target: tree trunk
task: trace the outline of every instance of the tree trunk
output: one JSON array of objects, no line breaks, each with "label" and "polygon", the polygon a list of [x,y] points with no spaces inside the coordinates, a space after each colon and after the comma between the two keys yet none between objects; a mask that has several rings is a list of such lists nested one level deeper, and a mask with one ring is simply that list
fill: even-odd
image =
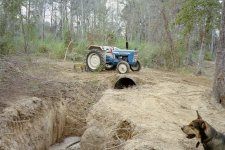
[{"label": "tree trunk", "polygon": [[170,67],[174,68],[175,68],[175,67],[177,63],[176,57],[177,58],[175,55],[175,49],[173,40],[172,35],[169,28],[169,22],[167,17],[166,14],[164,6],[163,7],[161,11],[164,23],[164,30],[165,28],[167,40],[170,48],[170,54],[169,52],[170,56],[170,62],[172,66]]},{"label": "tree trunk", "polygon": [[214,34],[214,30],[212,30],[211,41],[210,47],[212,56],[213,56],[214,51],[215,39]]},{"label": "tree trunk", "polygon": [[83,0],[81,0],[81,14],[82,12],[81,21],[81,38],[83,41],[84,37],[84,7]]},{"label": "tree trunk", "polygon": [[216,101],[222,103],[224,106],[225,104],[225,2],[223,1],[222,15],[221,20],[220,38],[220,47],[218,49],[216,57],[216,68],[215,70],[213,91]]},{"label": "tree trunk", "polygon": [[[31,15],[31,0],[28,0],[28,4],[27,17],[27,39],[28,39],[27,42],[28,42],[28,40],[31,40],[30,38],[31,36],[31,19],[30,21]],[[27,47],[28,45],[29,47],[29,43],[26,44],[28,44]]]},{"label": "tree trunk", "polygon": [[212,14],[208,14],[206,18],[203,22],[202,35],[201,44],[201,48],[200,52],[199,57],[197,68],[197,74],[200,75],[202,74],[203,68],[204,60],[206,49],[206,43],[209,43],[209,39],[207,39],[207,35],[209,35],[211,26]]},{"label": "tree trunk", "polygon": [[206,46],[206,32],[205,25],[203,25],[202,37],[201,42],[201,48],[199,54],[198,62],[197,67],[197,75],[201,75],[202,74],[203,64],[205,54]]},{"label": "tree trunk", "polygon": [[20,15],[21,27],[24,40],[24,50],[26,54],[28,51],[28,43],[27,36],[24,25],[23,21],[23,17],[21,9],[20,11]]},{"label": "tree trunk", "polygon": [[54,4],[53,0],[52,0],[50,6],[51,4],[51,11],[50,22],[50,26],[51,32],[53,27],[53,22],[54,8]]},{"label": "tree trunk", "polygon": [[192,52],[193,52],[190,45],[191,34],[187,34],[189,35],[186,35],[186,49],[187,51],[185,63],[187,65],[192,65],[193,63],[192,56]]},{"label": "tree trunk", "polygon": [[45,5],[45,0],[43,0],[43,16],[42,20],[43,18],[42,23],[42,40],[45,40],[45,12],[46,14]]},{"label": "tree trunk", "polygon": [[59,35],[61,40],[65,39],[64,38],[63,34],[64,30],[64,22],[65,24],[64,20],[65,22],[64,18],[65,14],[64,13],[64,1],[62,0],[60,2],[60,14],[61,16],[59,26],[60,24],[60,31],[59,29],[60,33]]},{"label": "tree trunk", "polygon": [[70,32],[73,38],[74,28],[74,23],[73,25],[74,21],[74,7],[73,9],[74,5],[74,1],[72,0],[70,0]]}]

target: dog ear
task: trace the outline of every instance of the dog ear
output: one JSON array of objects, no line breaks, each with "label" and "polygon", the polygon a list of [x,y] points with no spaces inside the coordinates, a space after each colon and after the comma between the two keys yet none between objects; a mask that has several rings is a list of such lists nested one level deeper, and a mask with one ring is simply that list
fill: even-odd
[{"label": "dog ear", "polygon": [[198,110],[196,110],[197,114],[197,119],[201,119],[203,118],[199,115]]},{"label": "dog ear", "polygon": [[201,124],[201,128],[204,129],[206,129],[206,123],[203,121]]}]

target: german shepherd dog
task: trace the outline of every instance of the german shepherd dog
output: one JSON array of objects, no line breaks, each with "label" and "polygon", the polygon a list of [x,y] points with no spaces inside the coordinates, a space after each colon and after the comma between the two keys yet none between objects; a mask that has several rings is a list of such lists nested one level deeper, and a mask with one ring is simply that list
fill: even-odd
[{"label": "german shepherd dog", "polygon": [[205,121],[202,119],[197,110],[197,119],[193,120],[189,125],[184,125],[186,126],[181,127],[181,130],[188,136],[186,136],[188,139],[197,138],[198,141],[196,145],[196,149],[198,147],[201,142],[205,150],[225,150],[225,135],[216,131],[214,128]]}]

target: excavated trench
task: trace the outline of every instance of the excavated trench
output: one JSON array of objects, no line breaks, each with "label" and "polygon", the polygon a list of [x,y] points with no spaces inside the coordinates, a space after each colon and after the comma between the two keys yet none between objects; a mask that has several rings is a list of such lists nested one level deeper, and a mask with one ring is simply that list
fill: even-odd
[{"label": "excavated trench", "polygon": [[52,144],[56,142],[61,138],[63,134],[63,130],[66,122],[66,108],[63,102],[58,99],[55,103],[54,100],[44,101],[39,98],[33,97],[24,97],[19,104],[10,107],[5,109],[3,114],[1,114],[1,120],[0,127],[1,125],[0,134],[0,150],[11,150],[16,149],[20,150],[31,149],[46,149]]},{"label": "excavated trench", "polygon": [[[33,96],[25,96],[21,97],[19,102],[5,109],[0,115],[0,150],[11,150],[15,149],[22,150],[26,149],[43,150],[52,149],[50,150],[64,149],[74,143],[79,142],[79,139],[86,129],[86,118],[90,109],[102,96],[103,91],[106,89],[107,85],[105,84],[93,82],[87,83],[53,83],[55,82],[41,85],[42,90],[31,94]],[[114,89],[120,89],[132,87],[138,85],[139,83],[138,79],[134,77],[117,75],[118,76],[114,77],[110,83]],[[72,136],[73,140],[61,145],[50,147],[56,143],[65,142],[65,137],[69,137]]]},{"label": "excavated trench", "polygon": [[[88,82],[86,83],[65,83],[55,84],[55,83],[42,86],[43,90],[36,93],[32,97],[28,96],[19,97],[19,101],[13,105],[4,109],[0,116],[0,150],[15,150],[13,149],[22,150],[30,149],[35,150],[46,150],[48,149],[55,150],[59,148],[57,146],[50,149],[50,146],[63,141],[65,137],[73,137],[73,142],[71,140],[66,143],[68,145],[63,145],[62,149],[66,149],[67,146],[72,143],[80,137],[86,129],[86,117],[90,108],[95,103],[101,98],[103,90],[105,89],[105,85],[98,83]],[[54,90],[51,89],[54,87]]]},{"label": "excavated trench", "polygon": [[[120,89],[131,88],[140,84],[141,83],[139,79],[136,77],[131,76],[127,75],[116,75],[111,77],[111,83],[110,81],[107,83],[105,84],[110,84],[109,88],[112,87],[110,88],[116,89]],[[71,136],[67,138],[62,141],[64,142],[58,143],[50,147],[49,150],[56,150],[71,149],[76,150],[74,149],[80,148],[80,143],[81,137],[73,136],[72,138]],[[85,129],[84,133],[86,131]]]}]

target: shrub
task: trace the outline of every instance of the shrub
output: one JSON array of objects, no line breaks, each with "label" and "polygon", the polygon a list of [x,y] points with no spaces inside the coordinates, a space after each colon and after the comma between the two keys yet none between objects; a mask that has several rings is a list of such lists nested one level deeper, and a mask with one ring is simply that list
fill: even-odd
[{"label": "shrub", "polygon": [[0,54],[3,55],[7,55],[14,51],[14,48],[13,39],[7,36],[3,36],[0,41]]},{"label": "shrub", "polygon": [[206,51],[204,59],[210,61],[214,60],[213,59],[213,55],[212,52],[208,51]]},{"label": "shrub", "polygon": [[37,39],[33,41],[30,43],[31,47],[31,52],[37,54],[37,55],[42,54],[47,54],[52,58],[62,58],[64,57],[65,49],[64,43],[63,41],[47,38],[49,39],[45,39],[44,41],[40,39]]},{"label": "shrub", "polygon": [[42,53],[46,53],[49,52],[48,47],[47,49],[46,45],[40,45],[42,46],[38,47],[38,52]]},{"label": "shrub", "polygon": [[65,54],[65,47],[63,41],[49,41],[48,47],[50,50],[50,56],[53,58],[63,58]]}]

